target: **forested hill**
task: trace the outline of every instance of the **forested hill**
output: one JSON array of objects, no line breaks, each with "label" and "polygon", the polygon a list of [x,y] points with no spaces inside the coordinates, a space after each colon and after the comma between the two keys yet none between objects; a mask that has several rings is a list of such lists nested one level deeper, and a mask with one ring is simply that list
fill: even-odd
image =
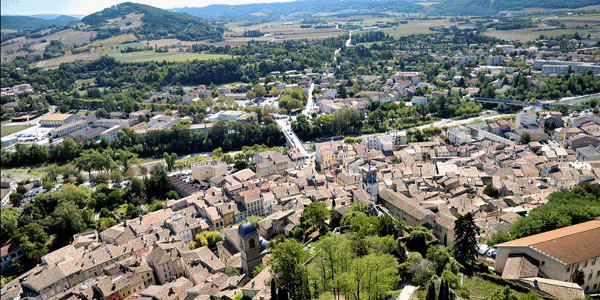
[{"label": "forested hill", "polygon": [[59,25],[58,26],[67,24],[73,21],[77,21],[77,19],[73,17],[62,15],[52,19],[46,19],[29,16],[0,16],[1,29],[10,29],[20,31],[20,30],[37,29],[41,29],[50,27],[55,25]]},{"label": "forested hill", "polygon": [[445,15],[490,15],[495,14],[501,11],[512,11],[530,8],[563,9],[574,9],[592,5],[596,5],[600,4],[600,0],[513,0],[443,0],[431,7],[435,13]]},{"label": "forested hill", "polygon": [[[215,26],[205,20],[183,13],[175,13],[154,7],[141,4],[126,2],[105,9],[101,11],[87,16],[82,19],[84,23],[91,26],[117,35],[122,30],[130,30],[134,33],[141,39],[149,39],[176,38],[187,41],[211,39],[212,40],[221,40],[224,29]],[[110,20],[127,19],[129,14],[144,15],[140,18],[142,22],[141,26],[137,26],[127,23],[125,27],[117,27],[113,21],[109,26]]]}]

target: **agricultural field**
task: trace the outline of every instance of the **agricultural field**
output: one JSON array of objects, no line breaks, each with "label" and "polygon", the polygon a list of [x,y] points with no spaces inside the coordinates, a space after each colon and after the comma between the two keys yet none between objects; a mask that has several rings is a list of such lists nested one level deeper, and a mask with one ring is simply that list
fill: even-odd
[{"label": "agricultural field", "polygon": [[387,33],[395,38],[416,34],[426,34],[434,32],[428,29],[431,27],[450,27],[458,24],[458,22],[451,22],[448,20],[445,19],[441,20],[408,20],[408,24],[401,24],[397,26],[390,28],[384,28],[380,30]]},{"label": "agricultural field", "polygon": [[79,50],[90,47],[95,48],[107,49],[106,48],[122,44],[124,43],[136,41],[137,39],[134,34],[123,34],[117,36],[111,37],[107,39],[94,41],[83,47],[78,48],[78,51]]},{"label": "agricultural field", "polygon": [[[50,41],[55,40],[59,40],[64,44],[71,47],[88,43],[96,35],[96,31],[80,31],[72,29],[66,29],[44,36],[40,38],[30,39],[23,37],[16,38],[3,43],[1,53],[2,61],[13,61],[17,56],[34,55],[42,55]],[[29,45],[30,52],[22,49],[25,44]],[[45,39],[45,43],[41,41]]]},{"label": "agricultural field", "polygon": [[127,53],[116,53],[110,56],[115,57],[118,61],[128,63],[137,62],[160,61],[174,62],[194,60],[209,60],[213,59],[217,60],[222,58],[224,59],[231,58],[231,55],[209,54],[203,54],[184,52],[173,52],[159,53],[152,50],[147,51],[143,51]]},{"label": "agricultural field", "polygon": [[[499,31],[491,29],[484,34],[509,41],[514,40],[522,42],[534,41],[541,35],[548,37],[553,37],[566,34],[573,34],[577,33],[581,36],[585,38],[587,42],[595,43],[600,40],[600,14],[562,15],[547,15],[531,19],[535,21],[539,20],[546,21],[553,20],[561,23],[567,28],[560,28],[555,26],[551,26],[545,23],[537,23],[537,28],[531,28],[511,30],[505,30]],[[591,36],[587,39],[588,34]]]},{"label": "agricultural field", "polygon": [[435,4],[437,4],[440,2],[417,2],[417,4],[419,4],[425,7],[429,7]]},{"label": "agricultural field", "polygon": [[500,31],[496,30],[488,30],[485,34],[490,36],[509,41],[514,40],[522,42],[534,41],[541,35],[548,37],[553,37],[566,34],[571,34],[578,33],[582,36],[586,37],[589,33],[591,41],[596,41],[600,40],[600,32],[590,32],[589,30],[581,29],[560,29],[540,30],[536,30],[536,28],[527,28],[529,29],[508,30],[504,30]]},{"label": "agricultural field", "polygon": [[176,39],[162,39],[158,40],[144,40],[140,42],[144,45],[145,45],[153,47],[163,47],[167,46],[167,47],[171,46],[182,47],[187,47],[200,43],[197,41],[183,41]]},{"label": "agricultural field", "polygon": [[[220,46],[228,45],[233,47],[247,44],[250,41],[278,41],[300,39],[324,39],[337,36],[344,33],[344,31],[336,28],[335,26],[330,28],[301,28],[301,21],[286,22],[280,21],[257,24],[249,26],[242,26],[243,22],[236,22],[228,23],[227,26],[231,31],[224,34],[224,41],[216,43],[211,43],[211,45]],[[259,30],[266,36],[258,37],[244,37],[243,33],[250,30]],[[209,44],[207,41],[202,44]]]},{"label": "agricultural field", "polygon": [[73,62],[78,60],[82,60],[87,61],[97,59],[102,56],[102,51],[96,51],[92,52],[68,55],[63,56],[40,61],[33,63],[33,67],[46,68],[57,68],[60,64],[65,63]]},{"label": "agricultural field", "polygon": [[556,18],[556,20],[564,24],[568,28],[575,28],[578,26],[585,27],[586,25],[590,28],[595,27],[596,29],[600,28],[600,14],[588,14],[590,15],[574,16],[569,16]]}]

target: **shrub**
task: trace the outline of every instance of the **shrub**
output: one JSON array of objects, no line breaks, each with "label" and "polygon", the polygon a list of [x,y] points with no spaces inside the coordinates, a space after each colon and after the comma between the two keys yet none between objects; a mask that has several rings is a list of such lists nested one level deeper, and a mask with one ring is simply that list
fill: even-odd
[{"label": "shrub", "polygon": [[460,285],[460,280],[459,276],[455,274],[448,268],[445,268],[441,275],[441,278],[446,280],[450,285],[451,288],[454,289],[458,288]]}]

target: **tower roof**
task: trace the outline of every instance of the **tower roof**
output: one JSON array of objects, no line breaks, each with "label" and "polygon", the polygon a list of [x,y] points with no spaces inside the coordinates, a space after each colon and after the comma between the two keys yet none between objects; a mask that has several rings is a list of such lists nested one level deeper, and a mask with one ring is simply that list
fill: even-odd
[{"label": "tower roof", "polygon": [[256,228],[251,222],[245,222],[238,227],[238,232],[241,237],[244,238],[253,234],[257,233],[258,230]]}]

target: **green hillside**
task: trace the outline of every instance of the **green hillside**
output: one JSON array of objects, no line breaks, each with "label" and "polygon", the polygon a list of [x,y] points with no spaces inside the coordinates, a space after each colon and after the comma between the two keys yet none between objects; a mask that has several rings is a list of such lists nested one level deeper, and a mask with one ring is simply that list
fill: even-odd
[{"label": "green hillside", "polygon": [[443,0],[431,7],[436,13],[444,15],[491,15],[504,10],[519,10],[529,8],[566,9],[574,9],[587,6],[600,4],[600,0],[530,0],[526,1],[518,0]]},{"label": "green hillside", "polygon": [[[109,19],[121,18],[130,13],[144,14],[141,20],[143,24],[141,27],[130,29],[134,33],[141,39],[177,38],[181,40],[191,41],[209,39],[219,40],[222,38],[223,28],[213,26],[212,24],[202,19],[187,14],[175,13],[146,5],[126,2],[103,10],[99,12],[89,15],[82,19],[82,22],[91,26],[99,28],[107,24]],[[102,29],[103,31],[100,36],[122,34],[117,28]]]},{"label": "green hillside", "polygon": [[48,20],[34,17],[26,16],[0,16],[1,24],[1,29],[10,29],[19,31],[22,30],[38,29],[47,28],[56,25],[58,26],[67,24],[72,21],[76,21],[78,19],[68,16],[61,15],[54,19]]}]

